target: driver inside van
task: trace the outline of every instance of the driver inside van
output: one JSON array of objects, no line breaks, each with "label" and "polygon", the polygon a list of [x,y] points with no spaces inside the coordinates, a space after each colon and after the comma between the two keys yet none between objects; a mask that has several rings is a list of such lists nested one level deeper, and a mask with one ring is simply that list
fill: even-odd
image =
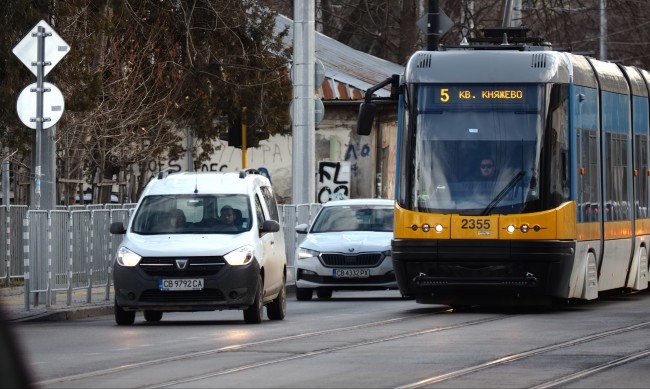
[{"label": "driver inside van", "polygon": [[231,229],[239,229],[235,223],[236,217],[234,209],[230,205],[226,205],[221,208],[220,213],[221,222],[224,226],[231,227],[233,228]]},{"label": "driver inside van", "polygon": [[175,209],[171,211],[170,210],[169,220],[169,224],[172,230],[177,231],[184,229],[186,225],[186,220],[185,215],[183,211],[179,209]]}]

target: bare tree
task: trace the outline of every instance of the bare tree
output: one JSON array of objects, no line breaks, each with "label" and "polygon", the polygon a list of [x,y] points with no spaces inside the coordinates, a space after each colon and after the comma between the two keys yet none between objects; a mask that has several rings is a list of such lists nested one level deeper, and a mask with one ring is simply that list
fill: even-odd
[{"label": "bare tree", "polygon": [[[291,90],[287,74],[289,55],[281,36],[274,36],[275,14],[254,0],[58,0],[30,14],[26,26],[5,18],[5,26],[11,36],[19,36],[45,16],[73,49],[50,76],[62,90],[66,99],[66,113],[58,126],[57,134],[59,173],[64,182],[82,179],[89,183],[99,184],[125,172],[128,167],[139,166],[141,173],[151,161],[178,158],[185,150],[180,142],[182,133],[191,127],[195,135],[195,161],[208,159],[214,150],[212,142],[235,121],[243,105],[251,108],[251,125],[261,127],[272,134],[290,132],[288,109]],[[17,143],[8,133],[16,120],[5,114],[5,126],[0,126],[0,145],[25,156],[31,146],[29,136]],[[10,65],[0,74],[17,86],[21,73],[13,69],[23,65],[9,61]],[[109,202],[110,186],[99,186],[94,202]],[[19,13],[21,0],[8,0],[7,8]],[[130,197],[134,200],[145,183],[142,179]],[[11,95],[0,93],[0,100],[10,105]]]}]

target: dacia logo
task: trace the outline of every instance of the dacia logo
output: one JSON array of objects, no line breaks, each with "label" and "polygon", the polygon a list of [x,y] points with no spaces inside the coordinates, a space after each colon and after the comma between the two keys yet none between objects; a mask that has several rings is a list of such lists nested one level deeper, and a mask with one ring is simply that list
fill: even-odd
[{"label": "dacia logo", "polygon": [[189,259],[176,259],[175,263],[178,270],[184,270],[187,268],[189,261]]}]

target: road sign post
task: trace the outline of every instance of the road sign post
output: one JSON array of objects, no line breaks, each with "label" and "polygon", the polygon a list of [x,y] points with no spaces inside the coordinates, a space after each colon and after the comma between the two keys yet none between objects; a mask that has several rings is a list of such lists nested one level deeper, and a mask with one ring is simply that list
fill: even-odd
[{"label": "road sign post", "polygon": [[[63,97],[60,91],[53,85],[45,82],[45,77],[51,70],[69,51],[69,46],[45,21],[41,21],[14,47],[13,52],[28,68],[36,77],[36,83],[31,85],[22,92],[17,103],[17,109],[20,119],[26,126],[35,129],[35,143],[32,153],[34,154],[33,163],[34,184],[32,206],[36,209],[41,209],[41,182],[44,181],[48,187],[47,194],[46,209],[54,209],[55,204],[55,179],[49,175],[56,170],[53,165],[43,171],[42,164],[42,142],[43,130],[54,126],[63,115]],[[47,164],[55,164],[54,154],[49,148],[45,154]],[[47,46],[44,38],[49,38]],[[32,110],[35,103],[35,112]],[[35,102],[34,97],[31,93],[35,93]]]}]

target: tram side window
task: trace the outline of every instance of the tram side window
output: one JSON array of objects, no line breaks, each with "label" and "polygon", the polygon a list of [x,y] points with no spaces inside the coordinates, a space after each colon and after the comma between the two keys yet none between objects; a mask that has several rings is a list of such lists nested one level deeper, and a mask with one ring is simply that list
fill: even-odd
[{"label": "tram side window", "polygon": [[604,203],[604,221],[611,221],[630,220],[631,216],[630,207],[631,198],[630,183],[630,165],[632,161],[629,158],[631,151],[628,146],[630,140],[628,136],[630,129],[630,124],[629,116],[621,113],[629,112],[630,106],[629,96],[610,92],[602,92],[602,124],[604,140],[604,192],[605,196]]},{"label": "tram side window", "polygon": [[615,133],[607,132],[605,138],[605,145],[607,156],[606,160],[605,215],[605,220],[610,221],[629,220],[630,216],[628,199],[627,158],[628,149],[627,144],[627,135],[622,133]]},{"label": "tram side window", "polygon": [[634,206],[635,218],[648,218],[648,178],[648,135],[649,131],[648,114],[648,98],[644,96],[633,96],[633,103],[634,153],[634,169],[639,173],[633,178],[635,181]]},{"label": "tram side window", "polygon": [[635,155],[637,160],[635,164],[639,172],[638,179],[638,184],[636,187],[636,218],[648,218],[648,174],[644,173],[648,171],[648,162],[647,158],[648,148],[647,144],[648,140],[648,136],[644,135],[635,135]]},{"label": "tram side window", "polygon": [[581,180],[579,198],[578,220],[582,222],[589,222],[598,221],[598,185],[597,176],[598,172],[597,155],[597,131],[583,128],[578,130],[578,143],[580,146],[580,167],[584,169],[581,175]]}]

